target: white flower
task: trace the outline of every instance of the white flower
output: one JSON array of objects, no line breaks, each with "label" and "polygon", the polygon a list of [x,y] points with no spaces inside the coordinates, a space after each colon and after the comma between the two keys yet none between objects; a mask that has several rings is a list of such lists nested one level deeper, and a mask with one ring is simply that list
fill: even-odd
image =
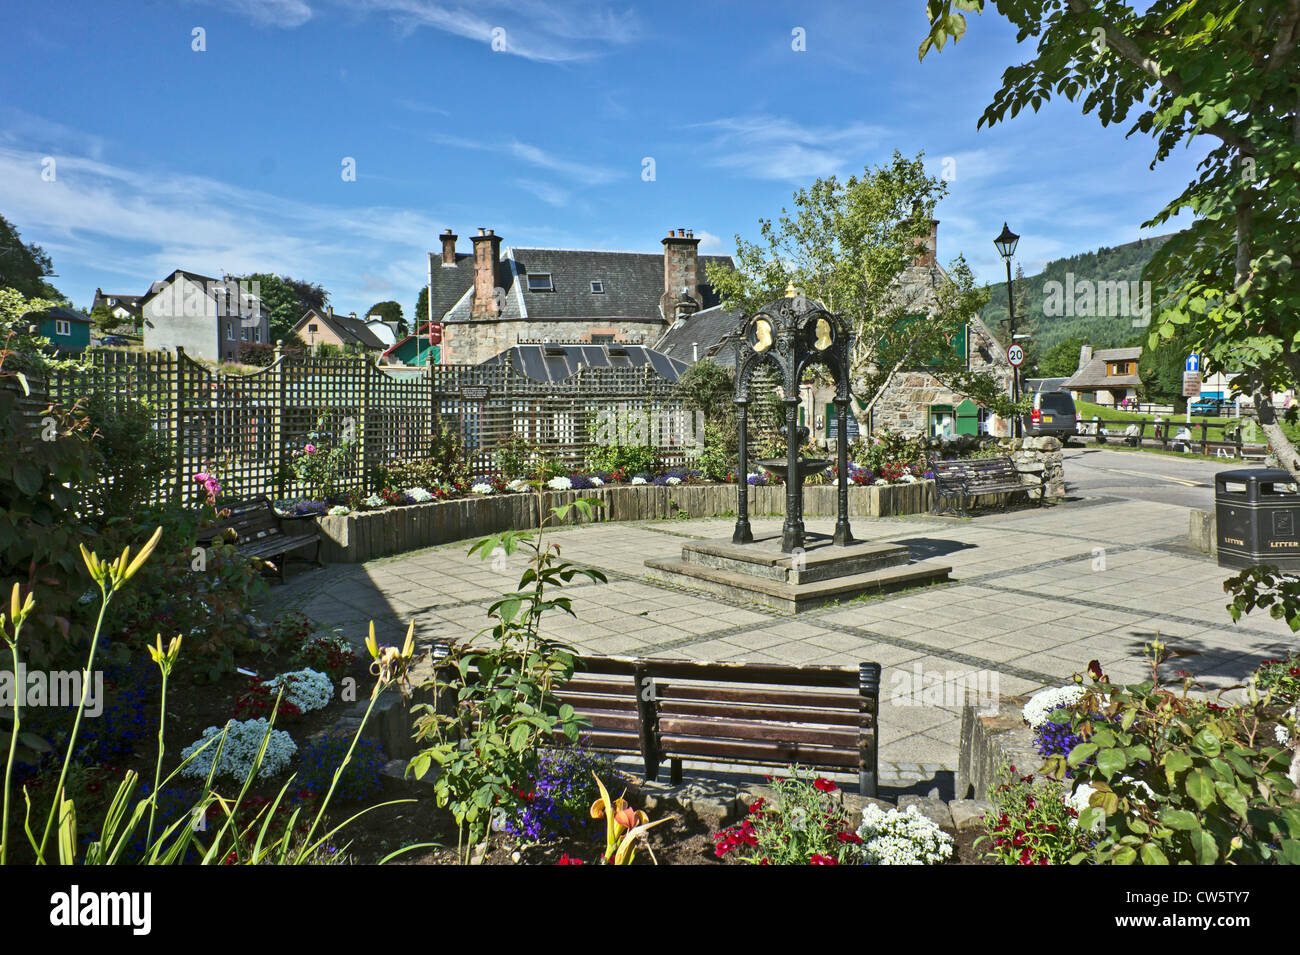
[{"label": "white flower", "polygon": [[1032,696],[1022,709],[1022,715],[1031,728],[1035,729],[1049,721],[1052,713],[1059,709],[1068,707],[1083,697],[1085,690],[1083,686],[1075,684],[1069,686],[1044,690]]},{"label": "white flower", "polygon": [[873,482],[875,486],[887,486],[889,482],[882,478],[878,478]]},{"label": "white flower", "polygon": [[875,804],[868,804],[862,811],[863,822],[857,833],[863,839],[862,850],[865,860],[873,865],[921,865],[942,863],[952,855],[953,839],[932,821],[919,813],[915,805],[908,806],[906,812],[897,809],[883,810]]},{"label": "white flower", "polygon": [[268,681],[263,685],[277,691],[282,684],[285,688],[282,701],[292,703],[304,714],[324,707],[333,699],[334,687],[327,674],[308,668],[300,670],[288,672]]},{"label": "white flower", "polygon": [[406,489],[405,493],[414,503],[425,503],[433,500],[433,496],[431,492],[423,488],[417,487]]},{"label": "white flower", "polygon": [[596,476],[591,476],[590,481],[593,487],[602,487],[605,482],[600,478]]},{"label": "white flower", "polygon": [[912,473],[905,473],[899,479],[900,483],[909,484],[915,483],[917,479]]},{"label": "white flower", "polygon": [[671,476],[665,479],[665,484],[672,486],[681,485],[681,477]]},{"label": "white flower", "polygon": [[475,483],[471,488],[471,492],[478,495],[489,495],[493,493],[494,489],[491,484],[483,482]]},{"label": "white flower", "polygon": [[557,491],[566,491],[572,489],[572,482],[568,477],[562,476],[557,476],[550,479],[547,483],[548,488]]},{"label": "white flower", "polygon": [[632,478],[631,483],[633,485],[644,485],[648,483],[645,478],[640,476],[636,476]]},{"label": "white flower", "polygon": [[376,493],[374,493],[362,501],[363,505],[370,508],[376,508],[384,506],[386,503],[382,497]]},{"label": "white flower", "polygon": [[337,505],[330,508],[327,513],[332,516],[340,516],[350,514],[350,508],[344,505]]},{"label": "white flower", "polygon": [[[1278,744],[1284,746],[1292,746],[1292,733],[1286,725],[1278,724],[1275,728],[1275,738]],[[1286,712],[1285,718],[1294,721],[1300,716],[1300,704],[1298,704]]]},{"label": "white flower", "polygon": [[507,484],[507,489],[513,492],[523,492],[529,490],[530,486],[528,481],[524,479],[514,479]]},{"label": "white flower", "polygon": [[[221,752],[215,775],[240,780],[246,778],[253,765],[263,741],[268,732],[268,721],[264,718],[243,721],[228,721],[225,741],[212,739],[221,734],[222,728],[212,726],[205,729],[199,740],[182,750],[182,756],[186,758],[198,753],[181,771],[181,775],[196,778],[207,778],[220,747]],[[282,730],[270,730],[266,751],[257,774],[258,778],[266,778],[284,772],[297,751],[297,746],[288,733]],[[213,741],[206,746],[202,745],[209,740]]]},{"label": "white flower", "polygon": [[[1155,796],[1154,791],[1144,782],[1129,776],[1121,776],[1115,785],[1116,795],[1126,795],[1135,802],[1145,802],[1141,795],[1150,798]],[[1064,800],[1066,805],[1081,813],[1090,808],[1090,798],[1096,790],[1087,783],[1080,781],[1074,791]],[[1093,829],[1100,832],[1104,827],[1104,817],[1098,819],[1094,824]],[[1126,782],[1132,788],[1131,792],[1125,793],[1123,787]],[[1139,815],[1138,809],[1133,809],[1130,814],[1134,816]],[[1077,820],[1072,820],[1072,825],[1077,825]]]}]

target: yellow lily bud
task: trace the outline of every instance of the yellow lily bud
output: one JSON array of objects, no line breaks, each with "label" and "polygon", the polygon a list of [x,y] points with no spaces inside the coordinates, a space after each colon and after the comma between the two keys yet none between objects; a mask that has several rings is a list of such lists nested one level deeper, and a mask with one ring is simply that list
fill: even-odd
[{"label": "yellow lily bud", "polygon": [[128,566],[126,561],[129,547],[123,552],[122,560],[125,567],[120,580],[124,581],[129,580],[140,568],[148,558],[156,547],[162,535],[162,527],[158,526],[151,537],[134,560]]},{"label": "yellow lily bud", "polygon": [[79,544],[79,546],[85,566],[92,577],[97,583],[102,585],[104,577],[101,562],[96,554],[88,550],[84,544]]},{"label": "yellow lily bud", "polygon": [[412,657],[414,652],[414,620],[409,624],[405,642],[402,651],[402,657],[409,661]]},{"label": "yellow lily bud", "polygon": [[378,646],[375,634],[374,622],[372,620],[369,625],[369,634],[367,639],[365,645],[373,660],[379,660],[379,653]]},{"label": "yellow lily bud", "polygon": [[20,587],[19,583],[15,582],[12,589],[10,607],[11,608],[10,617],[16,623],[18,619],[20,610]]}]

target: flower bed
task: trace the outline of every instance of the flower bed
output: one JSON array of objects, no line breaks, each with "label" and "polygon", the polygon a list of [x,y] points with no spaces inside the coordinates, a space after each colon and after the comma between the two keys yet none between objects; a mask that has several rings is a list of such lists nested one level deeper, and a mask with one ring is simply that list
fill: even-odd
[{"label": "flower bed", "polygon": [[[535,527],[539,508],[536,493],[493,493],[413,505],[317,516],[315,520],[323,534],[322,558],[328,562],[357,563],[392,554],[508,530]],[[692,517],[722,517],[735,515],[737,490],[733,484],[668,483],[659,484],[604,485],[585,490],[548,490],[543,494],[542,513],[582,496],[599,499],[604,506],[596,510],[592,520],[607,521],[657,520],[688,515]],[[898,516],[928,512],[932,497],[933,481],[922,479],[909,484],[850,486],[848,511],[851,517]],[[786,489],[778,485],[757,485],[749,489],[750,516],[784,514]],[[805,517],[837,515],[837,488],[833,485],[811,485],[804,489]]]}]

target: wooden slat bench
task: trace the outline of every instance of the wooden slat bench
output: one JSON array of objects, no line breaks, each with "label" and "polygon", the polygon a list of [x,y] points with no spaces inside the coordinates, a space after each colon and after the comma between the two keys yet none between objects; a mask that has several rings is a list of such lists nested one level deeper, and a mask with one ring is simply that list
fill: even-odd
[{"label": "wooden slat bench", "polygon": [[642,757],[646,778],[657,779],[660,765],[669,760],[671,782],[681,783],[683,760],[774,765],[793,763],[812,768],[858,771],[860,793],[875,797],[878,783],[878,720],[880,664],[864,663],[856,668],[715,663],[680,660],[581,657],[574,677],[560,688],[560,697],[591,722],[589,741],[594,748]]},{"label": "wooden slat bench", "polygon": [[231,529],[236,533],[235,545],[241,554],[277,564],[280,578],[284,583],[288,555],[292,552],[315,544],[314,564],[323,566],[320,556],[322,534],[316,528],[307,533],[289,534],[283,530],[283,519],[277,513],[267,497],[241,501],[221,508],[229,511],[229,515],[219,519],[217,526],[202,537],[201,541],[210,540]]},{"label": "wooden slat bench", "polygon": [[[934,514],[946,510],[968,517],[971,499],[987,495],[1038,492],[1038,504],[1042,504],[1047,488],[1041,472],[1037,473],[1038,485],[1026,484],[1021,476],[1035,473],[1019,471],[1009,457],[961,459],[939,460],[931,462],[931,469],[935,476]],[[1004,499],[1003,510],[1008,502]]]}]

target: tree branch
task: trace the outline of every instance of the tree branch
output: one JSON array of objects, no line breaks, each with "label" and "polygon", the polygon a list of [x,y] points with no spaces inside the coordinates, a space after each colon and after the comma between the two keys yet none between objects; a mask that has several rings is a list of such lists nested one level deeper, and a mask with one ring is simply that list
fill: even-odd
[{"label": "tree branch", "polygon": [[[1155,80],[1161,86],[1175,96],[1183,96],[1185,89],[1183,81],[1174,73],[1165,71],[1159,62],[1145,55],[1131,38],[1124,33],[1113,23],[1103,17],[1097,17],[1110,45],[1124,59]],[[1220,120],[1210,126],[1205,126],[1205,130],[1246,155],[1254,155],[1260,150],[1253,142],[1237,133],[1229,124]],[[1067,0],[1067,4],[1072,12],[1081,17],[1095,13],[1088,0]]]}]

